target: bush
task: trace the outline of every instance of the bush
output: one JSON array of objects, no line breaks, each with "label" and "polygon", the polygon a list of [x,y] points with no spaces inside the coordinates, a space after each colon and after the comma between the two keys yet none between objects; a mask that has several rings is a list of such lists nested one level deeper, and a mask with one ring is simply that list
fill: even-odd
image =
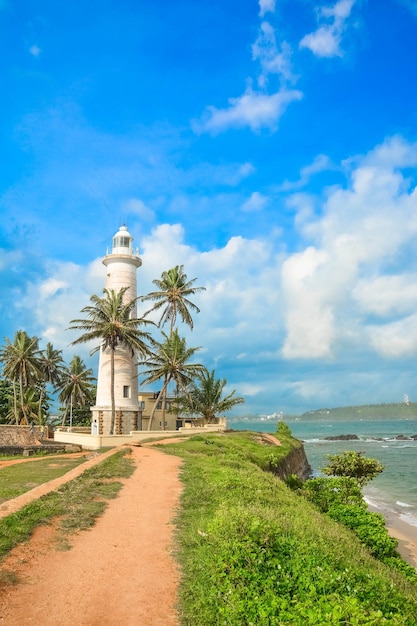
[{"label": "bush", "polygon": [[379,461],[375,459],[364,457],[362,452],[350,451],[346,451],[342,454],[326,455],[329,460],[328,465],[321,470],[328,476],[342,476],[354,478],[360,486],[363,486],[384,470],[384,466]]},{"label": "bush", "polygon": [[316,478],[307,480],[304,484],[302,492],[307,499],[318,507],[320,511],[327,513],[331,507],[339,504],[342,505],[354,504],[358,507],[367,508],[361,491],[357,483],[353,478],[344,477],[338,478]]}]

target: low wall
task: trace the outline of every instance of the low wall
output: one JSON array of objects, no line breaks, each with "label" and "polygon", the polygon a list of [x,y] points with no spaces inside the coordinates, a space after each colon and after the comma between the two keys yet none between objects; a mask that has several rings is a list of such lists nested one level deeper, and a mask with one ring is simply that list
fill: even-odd
[{"label": "low wall", "polygon": [[172,431],[133,431],[128,435],[92,435],[90,434],[57,429],[54,434],[54,442],[77,445],[82,446],[83,449],[91,450],[95,450],[108,447],[114,447],[126,444],[139,443],[145,440],[151,439],[156,437],[161,438],[165,438],[189,436],[199,433],[220,432],[224,432],[224,425],[214,424],[202,427],[184,428]]}]

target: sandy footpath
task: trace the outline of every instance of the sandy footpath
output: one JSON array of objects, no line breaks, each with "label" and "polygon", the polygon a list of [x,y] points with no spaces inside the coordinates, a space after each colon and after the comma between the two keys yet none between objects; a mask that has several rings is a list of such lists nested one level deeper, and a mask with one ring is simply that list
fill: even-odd
[{"label": "sandy footpath", "polygon": [[21,582],[14,586],[5,587],[0,593],[0,623],[10,625],[75,626],[115,626],[121,624],[128,626],[174,626],[178,624],[176,603],[179,574],[172,554],[173,542],[173,519],[178,508],[182,485],[179,479],[180,459],[146,447],[134,447],[131,452],[137,468],[131,477],[122,481],[124,485],[116,500],[110,500],[107,508],[94,527],[69,538],[72,547],[68,552],[57,551],[54,541],[55,534],[52,526],[38,528],[31,540],[17,547],[1,564],[2,570],[9,569],[17,573]]}]

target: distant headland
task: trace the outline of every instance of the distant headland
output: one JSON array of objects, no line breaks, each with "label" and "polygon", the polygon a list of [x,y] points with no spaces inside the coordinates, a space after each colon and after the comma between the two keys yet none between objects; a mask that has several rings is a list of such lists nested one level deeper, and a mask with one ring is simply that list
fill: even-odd
[{"label": "distant headland", "polygon": [[328,408],[322,408],[308,411],[301,414],[292,414],[281,412],[277,412],[266,415],[251,415],[228,417],[228,423],[239,422],[262,422],[266,421],[270,422],[298,420],[341,420],[391,419],[417,419],[417,402],[402,402],[398,403],[392,403],[348,406],[344,407]]}]

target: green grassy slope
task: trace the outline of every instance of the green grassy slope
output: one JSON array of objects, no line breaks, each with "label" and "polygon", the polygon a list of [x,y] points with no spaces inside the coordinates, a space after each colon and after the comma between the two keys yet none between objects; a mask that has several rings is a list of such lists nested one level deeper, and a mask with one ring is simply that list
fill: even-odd
[{"label": "green grassy slope", "polygon": [[392,624],[412,626],[417,624],[417,587],[372,557],[349,530],[319,513],[314,506],[295,493],[266,469],[276,467],[283,455],[299,443],[289,437],[282,437],[282,448],[265,445],[255,433],[235,432],[222,435],[195,436],[184,442],[162,447],[165,451],[182,456],[184,460],[182,476],[185,486],[177,522],[178,557],[182,570],[180,613],[182,626],[275,626],[362,624]]}]

